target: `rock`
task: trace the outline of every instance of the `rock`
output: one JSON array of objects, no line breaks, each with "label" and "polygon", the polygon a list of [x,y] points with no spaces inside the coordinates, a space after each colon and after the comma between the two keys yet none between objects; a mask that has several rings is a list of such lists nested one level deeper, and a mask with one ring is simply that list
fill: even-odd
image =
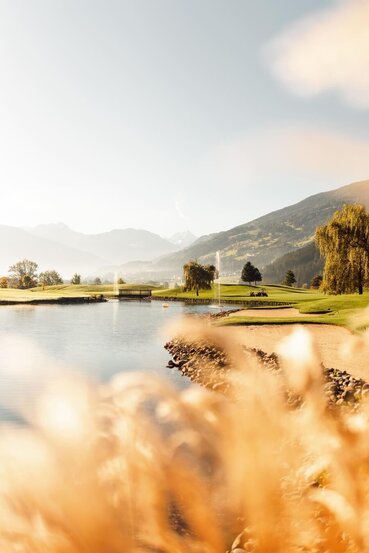
[{"label": "rock", "polygon": [[[228,393],[230,389],[226,376],[228,372],[232,370],[232,364],[226,353],[213,345],[200,341],[196,343],[189,343],[179,339],[175,339],[166,343],[165,347],[174,360],[168,363],[169,368],[178,367],[182,374],[188,377],[193,381],[213,390]],[[357,379],[347,372],[332,368],[322,367],[325,381],[324,390],[326,394],[329,407],[346,405],[355,408],[359,402],[369,391],[369,384],[361,379]],[[244,348],[245,354],[254,355],[266,370],[274,372],[282,372],[276,353],[268,354],[258,349]],[[286,389],[286,401],[292,407],[298,407],[301,403],[301,399]]]}]

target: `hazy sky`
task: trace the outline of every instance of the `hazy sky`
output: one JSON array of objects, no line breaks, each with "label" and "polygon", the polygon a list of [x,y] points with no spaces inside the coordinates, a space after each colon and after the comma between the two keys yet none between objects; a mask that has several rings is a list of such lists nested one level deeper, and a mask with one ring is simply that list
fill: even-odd
[{"label": "hazy sky", "polygon": [[22,226],[62,221],[80,231],[95,232],[125,227],[146,228],[164,236],[188,228],[198,235],[230,228],[317,192],[369,177],[369,0],[334,1],[311,0],[0,0],[0,142],[1,224]]}]

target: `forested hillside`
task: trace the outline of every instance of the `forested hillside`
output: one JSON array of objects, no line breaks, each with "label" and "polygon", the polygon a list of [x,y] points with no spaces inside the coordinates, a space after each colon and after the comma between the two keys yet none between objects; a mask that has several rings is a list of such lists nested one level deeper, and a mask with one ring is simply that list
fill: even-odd
[{"label": "forested hillside", "polygon": [[310,285],[310,282],[314,275],[322,273],[324,263],[314,242],[310,242],[309,244],[297,250],[285,254],[263,268],[262,272],[263,278],[263,282],[268,283],[278,283],[282,282],[285,275],[288,270],[292,270],[296,276],[297,286]]},{"label": "forested hillside", "polygon": [[216,251],[220,249],[223,270],[239,272],[247,260],[260,267],[267,265],[285,254],[309,244],[313,238],[317,226],[325,224],[335,211],[339,209],[343,204],[358,202],[369,208],[369,181],[362,181],[327,192],[313,195],[298,203],[268,214],[255,220],[236,227],[226,231],[202,237],[189,247],[169,255],[164,256],[150,264],[150,269],[168,269],[179,272],[184,264],[190,259],[196,259],[202,263],[214,263]]}]

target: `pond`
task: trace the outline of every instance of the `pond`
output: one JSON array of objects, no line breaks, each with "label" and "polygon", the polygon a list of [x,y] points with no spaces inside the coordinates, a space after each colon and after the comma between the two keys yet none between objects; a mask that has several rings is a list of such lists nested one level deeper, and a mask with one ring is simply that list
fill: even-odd
[{"label": "pond", "polygon": [[56,368],[59,376],[62,371],[75,371],[100,382],[108,381],[117,372],[143,371],[169,379],[172,385],[182,387],[187,385],[185,378],[176,370],[165,368],[170,357],[163,346],[169,336],[164,336],[162,329],[168,322],[184,315],[198,313],[210,313],[209,305],[188,305],[178,302],[172,302],[166,310],[159,301],[111,301],[106,303],[99,303],[76,305],[31,305],[0,307],[0,418],[7,418],[11,398],[16,398],[17,403],[27,402],[30,395],[36,391],[39,385],[40,374]]}]

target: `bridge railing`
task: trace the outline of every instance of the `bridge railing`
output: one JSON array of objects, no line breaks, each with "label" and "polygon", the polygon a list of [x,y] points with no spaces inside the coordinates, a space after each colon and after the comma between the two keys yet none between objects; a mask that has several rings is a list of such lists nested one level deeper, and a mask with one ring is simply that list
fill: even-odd
[{"label": "bridge railing", "polygon": [[129,297],[133,296],[144,297],[150,297],[152,294],[152,290],[136,289],[123,289],[119,290],[119,297]]}]

